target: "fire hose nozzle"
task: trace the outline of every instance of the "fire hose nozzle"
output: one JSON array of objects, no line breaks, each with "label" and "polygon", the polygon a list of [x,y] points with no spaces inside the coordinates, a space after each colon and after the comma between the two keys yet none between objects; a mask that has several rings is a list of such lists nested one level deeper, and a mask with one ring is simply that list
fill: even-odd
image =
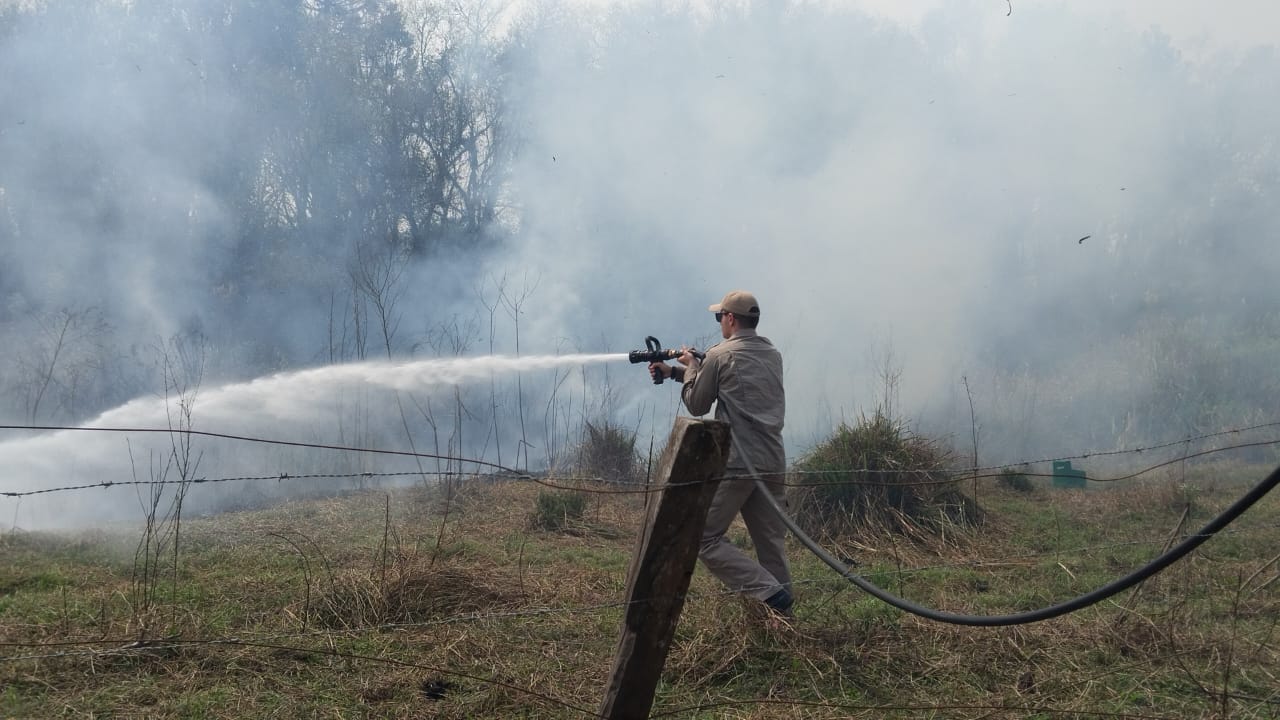
[{"label": "fire hose nozzle", "polygon": [[[647,350],[634,350],[629,353],[629,361],[633,364],[663,362],[676,359],[681,356],[683,351],[674,349],[663,349],[659,340],[653,336],[647,336],[645,340]],[[688,350],[700,360],[704,358],[705,354],[695,350]],[[662,374],[657,374],[654,379],[654,384],[662,384],[663,380]]]}]

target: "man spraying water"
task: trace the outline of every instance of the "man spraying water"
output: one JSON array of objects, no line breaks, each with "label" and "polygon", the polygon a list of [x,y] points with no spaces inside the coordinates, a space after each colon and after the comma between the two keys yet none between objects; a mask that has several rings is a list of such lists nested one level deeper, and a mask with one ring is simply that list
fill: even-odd
[{"label": "man spraying water", "polygon": [[[677,357],[678,367],[659,361],[650,362],[649,371],[656,384],[668,378],[682,383],[681,398],[693,416],[703,416],[716,404],[715,419],[730,422],[732,439],[725,479],[720,484],[710,506],[698,554],[708,569],[732,590],[764,602],[772,610],[788,618],[792,616],[791,576],[785,552],[785,526],[753,479],[760,476],[779,505],[786,508],[784,479],[786,464],[782,435],[785,409],[782,356],[770,341],[756,332],[761,313],[756,297],[747,291],[731,291],[719,303],[710,306],[725,341],[701,354],[686,348]],[[752,559],[724,537],[731,523],[740,512],[756,549],[757,559]]]}]

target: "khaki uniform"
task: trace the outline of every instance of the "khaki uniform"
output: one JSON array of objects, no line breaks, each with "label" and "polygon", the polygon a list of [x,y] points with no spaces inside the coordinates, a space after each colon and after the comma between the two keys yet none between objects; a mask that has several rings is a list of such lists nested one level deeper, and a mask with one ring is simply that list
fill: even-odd
[{"label": "khaki uniform", "polygon": [[[683,379],[682,398],[691,415],[704,416],[716,404],[715,418],[729,423],[733,434],[726,471],[710,507],[698,555],[709,570],[729,588],[763,601],[781,589],[790,590],[791,578],[785,552],[786,527],[755,484],[752,474],[766,481],[779,505],[786,509],[784,479],[786,464],[782,435],[785,408],[782,357],[772,343],[752,329],[739,329],[732,337],[708,350],[699,370],[676,367],[674,377]],[[741,513],[760,562],[748,557],[724,537],[737,514]]]}]

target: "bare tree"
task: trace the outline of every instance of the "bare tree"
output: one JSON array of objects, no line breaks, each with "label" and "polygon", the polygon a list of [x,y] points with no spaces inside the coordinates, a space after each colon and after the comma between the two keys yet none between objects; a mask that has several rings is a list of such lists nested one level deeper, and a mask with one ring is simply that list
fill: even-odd
[{"label": "bare tree", "polygon": [[392,357],[394,340],[401,318],[398,307],[403,294],[402,278],[409,260],[408,248],[395,239],[378,243],[358,242],[350,272],[352,286],[359,298],[372,307],[387,358]]},{"label": "bare tree", "polygon": [[[466,420],[473,417],[464,404],[462,388],[456,384],[453,388],[454,402],[454,431],[448,442],[448,454],[451,458],[446,464],[446,476],[444,481],[445,499],[440,527],[431,560],[432,567],[441,550],[449,516],[456,491],[455,475],[462,475],[463,429]],[[428,335],[428,342],[437,355],[448,353],[460,357],[469,349],[478,332],[475,320],[460,322],[456,317],[451,321],[440,325]],[[426,410],[418,406],[436,433],[436,423],[428,400]],[[457,458],[456,471],[453,458]],[[439,454],[437,436],[437,454]]]},{"label": "bare tree", "polygon": [[903,372],[901,363],[896,354],[892,343],[888,341],[882,350],[873,345],[869,352],[872,356],[880,386],[881,395],[878,409],[887,419],[894,420],[898,409],[899,389]]},{"label": "bare tree", "polygon": [[[496,324],[495,320],[498,309],[502,306],[507,280],[505,273],[501,278],[495,278],[488,276],[476,290],[476,294],[488,314],[488,352],[492,356],[495,352]],[[501,432],[499,424],[499,406],[496,385],[495,373],[490,372],[490,406],[493,432],[497,457],[496,461],[500,466],[502,461],[501,444]],[[494,296],[491,302],[485,292],[485,284],[490,282],[494,285]]]},{"label": "bare tree", "polygon": [[88,376],[100,369],[110,327],[97,307],[89,306],[62,307],[38,318],[39,332],[19,358],[20,373],[25,379],[25,412],[28,422],[35,425],[43,407],[51,400],[55,402],[55,411],[62,410],[74,415],[79,394]]},{"label": "bare tree", "polygon": [[[206,363],[207,345],[203,335],[176,336],[156,350],[163,375],[166,416],[169,428],[170,450],[161,456],[152,453],[148,463],[149,483],[140,484],[139,499],[144,518],[144,530],[135,553],[132,583],[134,621],[140,641],[148,639],[159,608],[160,583],[167,571],[170,579],[170,604],[174,612],[171,623],[176,624],[176,615],[181,545],[181,520],[183,505],[202,458],[193,448],[193,414]],[[167,569],[162,566],[167,557],[171,564]],[[135,461],[130,446],[130,461]]]},{"label": "bare tree", "polygon": [[[478,336],[478,324],[475,317],[463,320],[456,317],[441,323],[428,333],[427,344],[437,356],[461,356],[468,352]],[[452,456],[464,455],[463,429],[467,420],[475,420],[474,416],[466,404],[462,387],[456,384],[452,389],[454,400],[454,412],[453,431],[447,442],[447,452]],[[456,471],[461,472],[461,462]]]},{"label": "bare tree", "polygon": [[[193,414],[203,377],[207,355],[207,342],[202,334],[175,337],[170,344],[173,353],[165,355],[166,414],[170,433],[170,457],[179,479],[175,495],[173,522],[174,531],[172,577],[172,602],[176,609],[181,531],[181,514],[184,501],[203,455],[194,453],[192,445]],[[176,412],[172,402],[177,402]]]},{"label": "bare tree", "polygon": [[[510,293],[505,293],[501,296],[504,304],[514,323],[515,343],[515,354],[517,359],[520,355],[520,317],[524,305],[536,289],[541,277],[534,278],[531,283],[527,272],[523,279],[521,287],[518,292]],[[528,471],[528,450],[529,446],[525,422],[524,399],[522,373],[516,372],[517,386],[517,402],[521,433],[520,449],[517,453],[516,460],[517,467],[519,467],[520,450],[524,452],[524,462],[523,469]]]},{"label": "bare tree", "polygon": [[[544,413],[543,424],[543,440],[546,466],[553,469],[560,463],[561,447],[558,436],[558,415],[559,393],[561,388],[572,375],[572,369],[565,369],[562,376],[560,368],[555,368],[551,383],[551,388]],[[573,397],[572,390],[569,390],[568,408],[572,407]],[[556,349],[556,353],[562,353],[564,344],[562,339]],[[566,420],[565,434],[568,435],[568,425]]]}]

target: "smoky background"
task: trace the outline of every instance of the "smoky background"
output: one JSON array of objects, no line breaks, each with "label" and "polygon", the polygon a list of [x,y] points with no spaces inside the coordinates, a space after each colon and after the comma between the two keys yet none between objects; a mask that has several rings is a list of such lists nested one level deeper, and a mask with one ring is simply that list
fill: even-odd
[{"label": "smoky background", "polygon": [[[1276,45],[1256,40],[1191,46],[1152,23],[1078,4],[958,2],[932,8],[906,26],[859,5],[810,3],[441,5],[350,2],[7,3],[0,10],[0,407],[10,424],[90,424],[130,402],[159,402],[279,373],[366,360],[626,352],[654,334],[671,347],[717,340],[707,307],[733,287],[753,290],[765,310],[760,330],[782,349],[787,369],[789,455],[798,456],[839,424],[882,409],[964,450],[976,430],[982,465],[1171,441],[1274,419],[1280,299],[1271,278],[1277,268]],[[626,427],[645,451],[680,409],[673,386],[653,387],[641,368],[608,362],[510,374],[399,395],[344,386],[345,405],[287,420],[248,408],[222,415],[192,403],[194,427],[313,440],[425,446],[527,468],[551,467],[590,421]],[[125,443],[75,455],[8,435],[4,489],[48,486],[128,470]],[[298,460],[211,449],[204,469],[224,475],[273,473]]]}]

